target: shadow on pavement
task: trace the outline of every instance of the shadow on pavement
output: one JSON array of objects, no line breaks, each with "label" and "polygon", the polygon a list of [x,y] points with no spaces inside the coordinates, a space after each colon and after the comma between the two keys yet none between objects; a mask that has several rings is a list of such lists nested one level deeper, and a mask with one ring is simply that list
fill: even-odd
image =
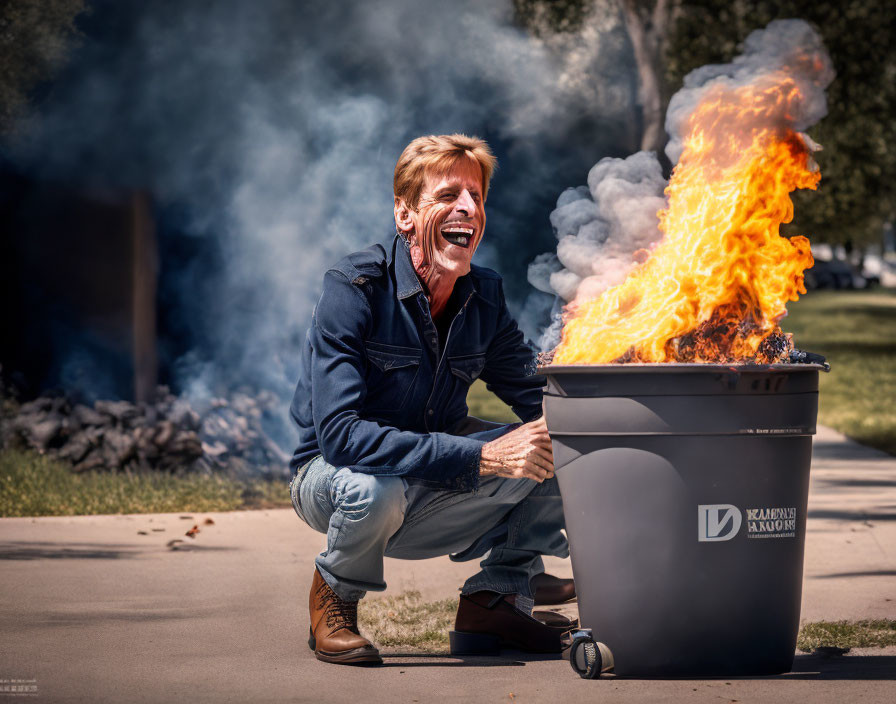
[{"label": "shadow on pavement", "polygon": [[818,481],[828,487],[861,487],[865,488],[896,487],[896,479],[892,480],[886,479],[829,479],[825,478]]},{"label": "shadow on pavement", "polygon": [[[20,541],[0,543],[0,560],[80,559],[115,559],[130,558],[153,549],[159,549],[160,546],[125,544],[93,543],[63,543]],[[236,548],[196,545],[183,542],[174,551],[228,551]]]},{"label": "shadow on pavement", "polygon": [[872,680],[883,681],[896,680],[896,655],[848,655],[832,656],[814,654],[796,654],[791,672],[778,675],[748,676],[666,677],[631,677],[603,676],[609,679],[623,680],[680,681],[684,680],[697,681],[727,681],[778,680],[782,681],[797,680]]},{"label": "shadow on pavement", "polygon": [[843,578],[844,577],[878,577],[876,576],[887,577],[896,576],[896,570],[879,570],[877,571],[862,571],[850,572],[834,573],[821,575],[817,575],[810,577],[814,579]]},{"label": "shadow on pavement", "polygon": [[788,679],[849,680],[896,680],[896,656],[888,655],[850,655],[830,657],[813,654],[795,656],[792,672],[780,677]]},{"label": "shadow on pavement", "polygon": [[853,461],[858,458],[862,460],[873,460],[892,459],[892,456],[880,450],[866,446],[856,444],[852,442],[831,442],[819,441],[814,443],[812,452],[813,460],[820,459]]},{"label": "shadow on pavement", "polygon": [[896,520],[896,512],[888,513],[857,511],[843,511],[824,509],[808,510],[808,517],[812,519],[829,519],[860,522],[869,521],[889,521]]},{"label": "shadow on pavement", "polygon": [[546,660],[563,660],[559,654],[532,654],[520,652],[514,652],[515,657],[463,655],[453,655],[442,653],[382,653],[383,667],[522,667],[528,662]]}]

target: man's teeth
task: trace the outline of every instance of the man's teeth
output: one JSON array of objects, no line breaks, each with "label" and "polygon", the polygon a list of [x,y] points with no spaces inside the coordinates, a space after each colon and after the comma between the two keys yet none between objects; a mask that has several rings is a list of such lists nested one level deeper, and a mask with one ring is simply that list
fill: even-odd
[{"label": "man's teeth", "polygon": [[473,228],[457,226],[444,228],[442,233],[446,235],[450,234],[457,236],[450,238],[459,244],[466,247],[473,233]]}]

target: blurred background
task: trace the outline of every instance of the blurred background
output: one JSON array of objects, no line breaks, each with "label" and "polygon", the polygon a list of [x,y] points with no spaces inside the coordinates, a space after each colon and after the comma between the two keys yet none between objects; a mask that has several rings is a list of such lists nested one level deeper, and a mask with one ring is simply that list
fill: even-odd
[{"label": "blurred background", "polygon": [[[776,18],[804,18],[822,35],[837,74],[828,91],[828,115],[809,134],[825,148],[816,157],[823,175],[819,190],[794,193],[795,217],[784,233],[809,236],[817,264],[806,274],[809,294],[792,308],[784,328],[796,333],[797,347],[827,354],[835,369],[824,381],[821,419],[861,440],[896,454],[896,296],[896,235],[894,229],[896,67],[891,4],[883,0],[744,2],[737,0],[460,0],[450,3],[392,0],[378,2],[258,0],[254,3],[202,0],[6,0],[0,7],[0,280],[3,307],[0,361],[4,393],[3,444],[50,454],[77,471],[220,470],[279,476],[294,442],[285,411],[295,385],[298,355],[325,269],[344,254],[393,237],[391,176],[401,148],[420,134],[462,132],[486,138],[500,160],[487,203],[488,228],[476,261],[503,274],[511,309],[532,341],[547,326],[554,300],[527,282],[528,263],[557,244],[549,218],[563,189],[580,185],[598,159],[652,149],[663,157],[665,107],[689,70],[733,59],[747,34]],[[470,408],[486,417],[508,418],[507,408],[475,385]]]}]

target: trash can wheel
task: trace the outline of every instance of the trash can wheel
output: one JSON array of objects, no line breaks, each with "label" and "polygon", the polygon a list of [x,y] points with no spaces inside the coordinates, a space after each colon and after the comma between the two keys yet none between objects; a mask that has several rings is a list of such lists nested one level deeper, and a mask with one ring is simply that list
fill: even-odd
[{"label": "trash can wheel", "polygon": [[571,667],[583,679],[598,679],[602,670],[602,656],[597,644],[592,637],[590,631],[578,631],[573,633],[569,653],[569,659]]}]

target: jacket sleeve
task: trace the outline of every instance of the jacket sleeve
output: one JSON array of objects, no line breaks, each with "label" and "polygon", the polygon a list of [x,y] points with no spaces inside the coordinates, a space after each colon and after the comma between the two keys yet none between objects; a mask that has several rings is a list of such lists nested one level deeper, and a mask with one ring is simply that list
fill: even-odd
[{"label": "jacket sleeve", "polygon": [[472,490],[478,487],[482,441],[438,432],[424,433],[402,430],[358,417],[367,393],[365,377],[366,357],[364,342],[371,320],[369,304],[364,294],[339,271],[329,271],[324,279],[323,293],[314,313],[309,333],[312,353],[312,414],[319,447],[324,458],[330,464],[366,474],[415,477],[433,486],[459,490]]},{"label": "jacket sleeve", "polygon": [[485,366],[480,377],[486,384],[487,388],[512,408],[513,412],[524,422],[529,422],[538,418],[542,415],[543,388],[546,382],[544,378],[535,374],[536,363],[534,350],[527,345],[523,335],[508,310],[503,292],[503,287],[499,287],[500,299],[497,332],[489,346]]}]

